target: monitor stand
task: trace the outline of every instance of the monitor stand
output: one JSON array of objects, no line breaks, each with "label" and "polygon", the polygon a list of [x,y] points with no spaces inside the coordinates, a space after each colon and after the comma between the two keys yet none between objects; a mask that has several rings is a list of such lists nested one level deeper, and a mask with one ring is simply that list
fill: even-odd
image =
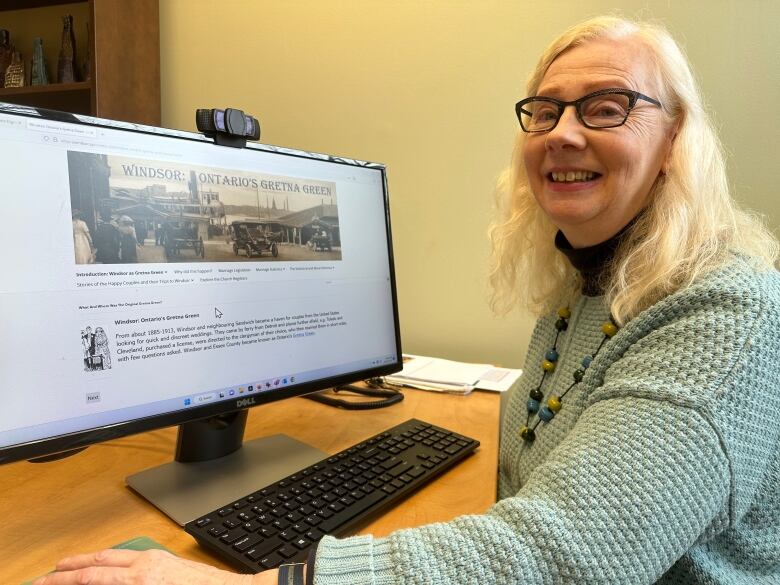
[{"label": "monitor stand", "polygon": [[182,526],[186,523],[246,496],[261,488],[325,458],[327,454],[301,442],[281,434],[243,442],[243,435],[248,411],[242,411],[183,424],[179,428],[175,461],[128,476],[126,482],[128,486]]}]

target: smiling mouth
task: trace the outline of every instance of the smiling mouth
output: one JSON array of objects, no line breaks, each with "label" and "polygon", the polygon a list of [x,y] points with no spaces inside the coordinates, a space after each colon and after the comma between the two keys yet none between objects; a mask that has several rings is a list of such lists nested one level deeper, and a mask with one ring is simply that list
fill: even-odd
[{"label": "smiling mouth", "polygon": [[602,174],[591,171],[568,171],[566,172],[552,172],[547,174],[548,181],[549,180],[556,183],[561,183],[584,182],[593,180],[600,177]]}]

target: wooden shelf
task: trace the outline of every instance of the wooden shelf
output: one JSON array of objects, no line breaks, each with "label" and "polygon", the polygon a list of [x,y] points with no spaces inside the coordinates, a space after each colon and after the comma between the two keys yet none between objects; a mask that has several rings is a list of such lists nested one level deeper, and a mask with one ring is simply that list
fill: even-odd
[{"label": "wooden shelf", "polygon": [[0,12],[4,11],[28,9],[52,6],[79,3],[87,0],[0,0]]},{"label": "wooden shelf", "polygon": [[0,101],[4,101],[27,106],[65,111],[73,113],[92,115],[92,81],[74,83],[60,84],[52,84],[41,86],[27,86],[16,88],[0,88]]},{"label": "wooden shelf", "polygon": [[29,94],[48,94],[78,91],[90,91],[92,87],[92,81],[85,81],[81,82],[29,86],[6,88],[0,88],[0,98],[7,96],[19,96]]},{"label": "wooden shelf", "polygon": [[[17,46],[30,46],[34,37],[44,37],[44,51],[48,46],[49,79],[56,78],[56,48],[60,45],[62,11],[74,14],[78,46],[77,59],[89,53],[91,79],[83,82],[14,88],[0,88],[0,101],[30,106],[154,125],[160,125],[159,9],[158,0],[16,0],[0,0],[0,12],[4,27],[11,31],[12,42],[17,31]],[[85,23],[89,23],[89,35],[84,29]],[[83,41],[89,36],[89,46]],[[25,60],[29,62],[29,55],[24,55]]]}]

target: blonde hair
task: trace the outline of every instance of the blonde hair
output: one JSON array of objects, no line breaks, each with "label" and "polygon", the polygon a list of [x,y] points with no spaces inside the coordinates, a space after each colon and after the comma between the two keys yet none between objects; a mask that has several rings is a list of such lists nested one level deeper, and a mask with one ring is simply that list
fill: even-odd
[{"label": "blonde hair", "polygon": [[[758,217],[740,209],[730,194],[722,147],[707,113],[688,62],[678,45],[663,27],[614,17],[598,17],[572,27],[550,45],[540,59],[527,84],[528,95],[535,95],[549,66],[562,52],[595,39],[637,39],[645,45],[659,82],[659,101],[678,129],[664,170],[651,189],[648,206],[626,232],[611,263],[605,294],[613,316],[621,325],[664,297],[691,284],[704,274],[727,261],[734,252],[747,254],[761,267],[771,268],[778,257],[778,241]],[[490,306],[501,315],[520,303],[536,314],[543,314],[571,300],[582,285],[579,275],[554,245],[555,227],[537,203],[530,189],[522,160],[524,134],[519,132],[510,167],[499,180],[496,217],[488,230],[492,248],[489,279],[493,292]]]}]

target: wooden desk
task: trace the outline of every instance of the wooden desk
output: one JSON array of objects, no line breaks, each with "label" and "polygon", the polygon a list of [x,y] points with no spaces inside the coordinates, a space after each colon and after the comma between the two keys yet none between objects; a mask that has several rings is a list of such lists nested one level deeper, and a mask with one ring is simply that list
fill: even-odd
[{"label": "wooden desk", "polygon": [[[176,524],[125,486],[124,479],[128,474],[172,460],[176,435],[174,427],[99,444],[64,460],[45,464],[16,463],[0,467],[0,517],[7,523],[0,532],[0,583],[13,585],[51,570],[55,562],[64,556],[108,547],[136,536],[149,536],[180,556],[228,568],[202,548]],[[499,417],[499,395],[477,391],[466,397],[407,390],[405,401],[388,408],[366,411],[347,411],[296,398],[254,408],[250,411],[246,438],[285,433],[329,453],[337,452],[409,418],[418,418],[476,438],[482,443],[477,453],[363,528],[358,532],[385,535],[396,529],[446,520],[462,514],[483,512],[494,502],[496,490]]]}]

